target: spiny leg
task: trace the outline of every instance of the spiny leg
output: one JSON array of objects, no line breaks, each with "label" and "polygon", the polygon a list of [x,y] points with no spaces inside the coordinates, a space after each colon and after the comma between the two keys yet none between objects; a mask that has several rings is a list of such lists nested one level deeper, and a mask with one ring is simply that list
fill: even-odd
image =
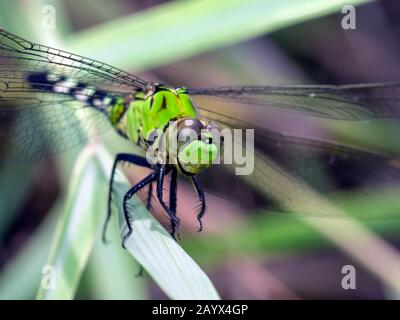
[{"label": "spiny leg", "polygon": [[170,197],[170,211],[176,213],[177,205],[177,169],[175,168],[174,167],[171,171],[170,190],[169,199]]},{"label": "spiny leg", "polygon": [[157,197],[160,203],[169,216],[171,223],[171,234],[174,239],[175,237],[175,233],[179,226],[179,220],[174,212],[172,212],[163,199],[163,189],[164,177],[166,173],[166,167],[165,165],[161,165],[158,169],[157,190]]},{"label": "spiny leg", "polygon": [[150,183],[149,185],[147,197],[146,206],[147,210],[151,211],[151,203],[153,191],[153,183]]},{"label": "spiny leg", "polygon": [[102,239],[104,243],[107,243],[106,234],[108,224],[111,217],[112,212],[111,210],[112,194],[115,171],[119,162],[126,162],[134,164],[143,167],[151,168],[150,164],[147,162],[146,158],[131,154],[126,154],[120,153],[122,154],[117,154],[112,169],[111,176],[109,184],[108,205],[107,211],[107,215],[103,226]]},{"label": "spiny leg", "polygon": [[121,244],[124,249],[126,248],[125,243],[129,236],[131,235],[132,231],[131,222],[130,224],[128,209],[127,204],[130,198],[141,189],[150,183],[151,183],[156,180],[157,176],[158,176],[158,172],[153,172],[138,183],[126,192],[126,193],[123,200],[123,208],[125,220],[128,228],[128,230],[123,236],[123,238]]},{"label": "spiny leg", "polygon": [[[148,191],[146,205],[147,210],[150,211],[151,209],[151,203],[153,191],[153,182],[152,182],[148,184]],[[139,265],[139,270],[135,276],[136,277],[142,277],[144,273],[144,269],[143,266]]]},{"label": "spiny leg", "polygon": [[[176,168],[172,168],[171,173],[170,187],[169,202],[169,207],[172,214],[178,219],[176,216],[177,204],[177,170]],[[180,230],[176,229],[177,226],[175,226],[177,236],[179,240],[180,238],[179,231]],[[174,227],[171,222],[171,227],[174,228]],[[179,219],[178,222],[179,224]]]},{"label": "spiny leg", "polygon": [[202,219],[205,213],[206,209],[206,202],[204,192],[202,188],[199,180],[197,176],[192,176],[191,178],[199,199],[201,206],[199,213],[197,215],[197,219],[199,223],[199,227],[197,231],[199,232],[202,231],[203,228]]}]

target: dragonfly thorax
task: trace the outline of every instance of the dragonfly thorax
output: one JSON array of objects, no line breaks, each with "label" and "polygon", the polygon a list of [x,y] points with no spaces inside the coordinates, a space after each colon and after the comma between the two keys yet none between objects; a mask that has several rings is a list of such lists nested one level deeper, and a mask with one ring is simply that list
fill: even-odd
[{"label": "dragonfly thorax", "polygon": [[210,166],[218,154],[218,146],[212,142],[211,130],[218,131],[216,126],[210,127],[210,123],[198,119],[196,109],[185,88],[171,88],[160,85],[156,85],[147,92],[141,92],[134,94],[122,123],[122,128],[127,131],[128,138],[145,149],[150,156],[157,158],[156,162],[161,163],[176,165],[182,173],[189,175],[196,174],[206,167]]}]

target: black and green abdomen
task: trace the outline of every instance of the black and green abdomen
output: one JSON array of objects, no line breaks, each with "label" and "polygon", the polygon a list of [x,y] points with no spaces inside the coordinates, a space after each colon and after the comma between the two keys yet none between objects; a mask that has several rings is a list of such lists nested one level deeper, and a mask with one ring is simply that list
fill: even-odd
[{"label": "black and green abdomen", "polygon": [[153,91],[148,93],[142,92],[134,92],[128,96],[112,94],[104,90],[96,88],[92,86],[63,75],[59,75],[46,71],[34,73],[28,75],[26,80],[32,87],[57,94],[68,95],[85,104],[90,106],[106,115],[114,128],[123,136],[147,149],[149,135],[155,130],[159,129],[164,130],[170,121],[188,117],[192,118],[196,118],[197,114],[194,106],[187,93],[186,88],[179,88],[175,89],[159,85],[155,85]]}]

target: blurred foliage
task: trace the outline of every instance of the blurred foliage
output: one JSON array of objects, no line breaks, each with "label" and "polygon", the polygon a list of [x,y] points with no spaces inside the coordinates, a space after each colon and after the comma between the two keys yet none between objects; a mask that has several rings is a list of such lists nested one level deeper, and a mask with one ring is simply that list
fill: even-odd
[{"label": "blurred foliage", "polygon": [[[307,81],[295,65],[300,61],[310,64],[316,63],[302,51],[303,46],[313,48],[313,39],[298,39],[293,31],[295,25],[339,10],[346,3],[360,4],[367,1],[282,0],[186,1],[175,1],[143,7],[140,2],[132,4],[126,1],[96,1],[95,7],[91,1],[70,2],[64,1],[11,1],[0,0],[0,25],[10,31],[33,40],[65,49],[133,71],[155,70],[147,76],[188,84],[213,85],[229,82],[248,83],[290,82],[294,79]],[[216,224],[222,231],[186,237],[180,244],[207,271],[222,268],[227,258],[249,255],[259,262],[296,253],[308,253],[332,246],[332,242],[309,225],[299,216],[258,209],[248,211],[249,216],[231,225],[225,222]],[[73,298],[76,289],[78,298],[127,299],[152,297],[148,278],[134,278],[137,267],[120,248],[114,234],[113,251],[101,245],[95,226],[102,221],[104,214],[98,197],[104,197],[104,193],[96,191],[91,200],[96,212],[79,218],[96,220],[84,247],[80,238],[73,239],[78,252],[74,266],[69,266],[73,280],[66,294],[57,297]],[[8,250],[0,275],[0,299],[19,299],[34,298],[41,276],[41,269],[46,262],[51,240],[56,229],[55,219],[63,219],[62,212],[66,212],[64,193],[50,211],[38,219],[36,227],[28,229],[31,233],[13,247],[17,251]],[[356,219],[385,237],[396,236],[400,221],[395,218],[399,207],[398,190],[393,188],[379,192],[379,201],[367,193],[354,194],[345,192],[335,195],[334,203],[348,212]],[[13,169],[3,166],[0,175],[0,189],[5,198],[14,200],[0,203],[0,238],[19,221],[22,204],[29,200],[30,190],[34,185],[38,163]],[[353,124],[327,124],[335,136],[345,135],[348,140],[398,152],[398,144],[385,138],[399,131],[395,125],[392,129],[373,124],[362,124],[364,129],[354,130]],[[267,33],[287,28],[289,42],[295,52],[293,60],[279,58],[284,54],[269,43],[263,36]],[[71,152],[56,158],[60,184],[66,189],[77,153]],[[42,31],[40,9],[49,4],[56,8],[57,28],[53,31]],[[104,139],[114,152],[128,147],[111,133]],[[283,67],[276,70],[263,64],[264,55],[276,56],[275,64]],[[233,45],[260,36],[260,41]],[[277,42],[285,43],[285,33],[278,37]],[[53,247],[53,256],[63,254]],[[99,180],[93,190],[105,183]],[[382,217],[373,216],[379,211]],[[66,227],[57,233],[67,232]],[[157,291],[153,296],[161,297]]]}]

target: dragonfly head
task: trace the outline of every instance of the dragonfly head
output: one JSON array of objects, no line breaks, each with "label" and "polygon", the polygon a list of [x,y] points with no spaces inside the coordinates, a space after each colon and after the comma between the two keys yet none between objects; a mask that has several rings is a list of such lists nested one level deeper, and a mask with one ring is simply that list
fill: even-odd
[{"label": "dragonfly head", "polygon": [[202,170],[210,167],[218,157],[220,148],[220,128],[215,123],[195,118],[184,118],[176,121],[177,139],[177,152],[176,156],[179,168],[182,173],[189,175],[195,175],[202,171]]}]

